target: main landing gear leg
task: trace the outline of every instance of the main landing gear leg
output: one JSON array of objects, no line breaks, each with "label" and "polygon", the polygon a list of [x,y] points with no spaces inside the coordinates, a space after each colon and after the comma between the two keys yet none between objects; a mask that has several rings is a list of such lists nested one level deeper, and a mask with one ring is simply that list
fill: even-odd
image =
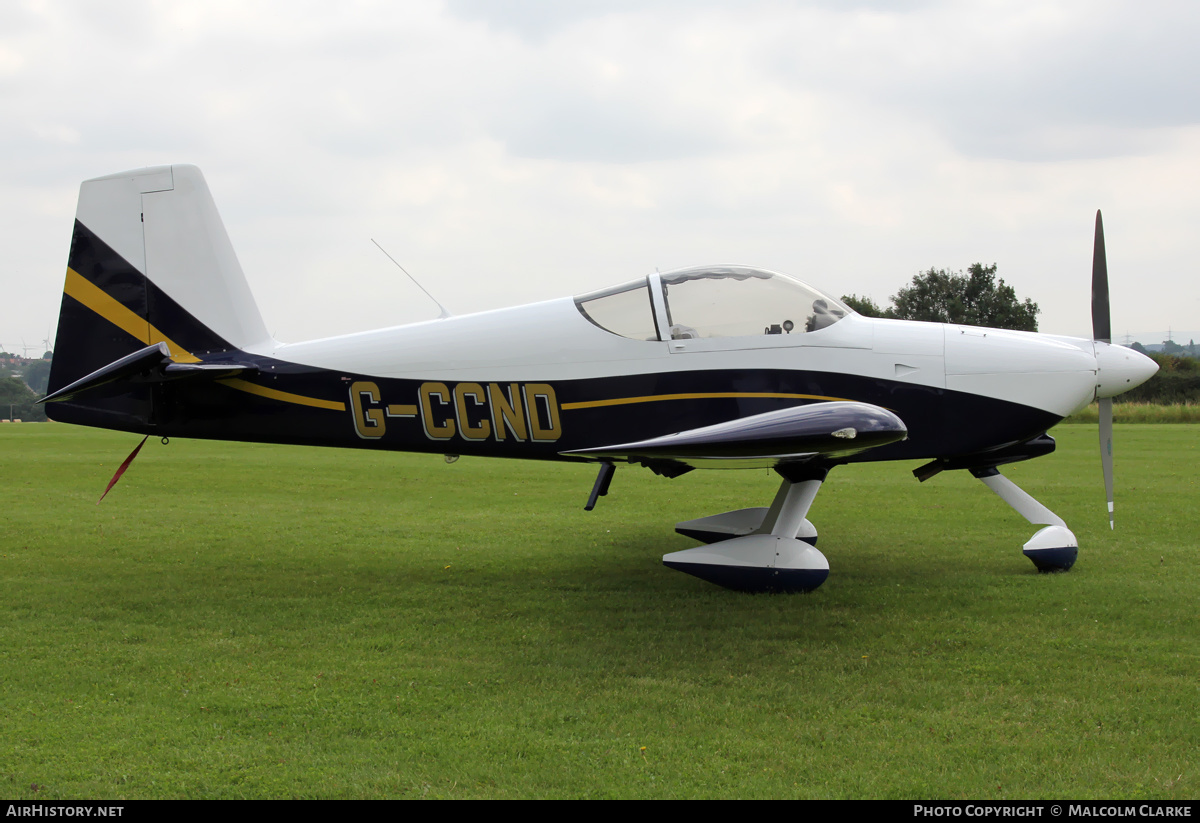
[{"label": "main landing gear leg", "polygon": [[1067,527],[1063,520],[1003,475],[994,467],[971,469],[971,473],[986,485],[1033,525],[1045,525],[1023,546],[1023,552],[1041,572],[1066,571],[1072,567],[1078,556],[1078,545],[1076,537]]},{"label": "main landing gear leg", "polygon": [[676,529],[686,534],[696,534],[704,529],[710,545],[672,553],[663,557],[664,565],[731,589],[753,592],[807,592],[819,587],[829,575],[828,561],[815,547],[817,532],[805,517],[828,471],[826,467],[786,467],[779,472],[785,477],[770,509],[745,509],[679,524]]}]

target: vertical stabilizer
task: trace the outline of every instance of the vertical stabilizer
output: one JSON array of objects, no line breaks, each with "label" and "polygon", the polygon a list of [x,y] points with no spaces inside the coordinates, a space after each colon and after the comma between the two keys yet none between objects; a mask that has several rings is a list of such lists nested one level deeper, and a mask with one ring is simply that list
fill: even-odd
[{"label": "vertical stabilizer", "polygon": [[[166,343],[175,362],[196,362],[206,356],[269,345],[269,337],[202,174],[195,166],[179,165],[141,169],[89,180],[81,185],[49,385],[51,393],[150,345]],[[153,395],[144,385],[105,397],[54,404],[48,411],[54,418],[85,422],[77,412],[145,422],[152,416]]]}]

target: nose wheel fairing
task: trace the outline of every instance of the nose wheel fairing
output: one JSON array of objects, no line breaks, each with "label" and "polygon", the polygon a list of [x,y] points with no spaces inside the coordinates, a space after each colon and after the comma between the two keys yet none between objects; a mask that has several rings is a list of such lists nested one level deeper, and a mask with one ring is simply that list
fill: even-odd
[{"label": "nose wheel fairing", "polygon": [[1076,538],[1061,518],[1005,477],[994,467],[971,469],[971,473],[1032,524],[1044,526],[1023,546],[1023,552],[1040,571],[1045,572],[1070,570],[1078,557],[1078,543]]},{"label": "nose wheel fairing", "polygon": [[1068,571],[1074,564],[1078,555],[1078,545],[1074,534],[1064,527],[1054,526],[1047,526],[1037,532],[1023,547],[1023,552],[1034,564],[1040,572],[1051,572]]}]

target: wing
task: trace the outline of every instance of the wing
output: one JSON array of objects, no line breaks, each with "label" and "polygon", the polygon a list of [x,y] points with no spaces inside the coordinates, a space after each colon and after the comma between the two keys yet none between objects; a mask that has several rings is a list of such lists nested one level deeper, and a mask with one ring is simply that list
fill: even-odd
[{"label": "wing", "polygon": [[694,468],[739,468],[776,467],[791,463],[802,463],[819,458],[835,460],[873,448],[906,439],[908,430],[902,420],[888,409],[866,403],[838,401],[802,405],[639,441],[563,452],[564,455],[609,461],[620,460],[643,464],[662,474],[674,476]]}]

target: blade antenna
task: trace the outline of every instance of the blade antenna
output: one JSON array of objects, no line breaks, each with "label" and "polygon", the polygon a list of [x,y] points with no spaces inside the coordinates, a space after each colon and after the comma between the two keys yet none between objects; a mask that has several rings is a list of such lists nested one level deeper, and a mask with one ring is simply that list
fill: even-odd
[{"label": "blade antenna", "polygon": [[[1092,278],[1092,303],[1093,339],[1095,343],[1111,344],[1111,324],[1109,290],[1105,245],[1101,213],[1098,209],[1096,217]],[[1113,397],[1098,398],[1099,412],[1099,437],[1110,529],[1114,529],[1113,444]]]},{"label": "blade antenna", "polygon": [[397,261],[376,241],[372,237],[371,242],[375,244],[379,250],[383,253],[415,284],[437,305],[440,311],[439,319],[444,319],[452,316],[450,312],[427,290]]}]

